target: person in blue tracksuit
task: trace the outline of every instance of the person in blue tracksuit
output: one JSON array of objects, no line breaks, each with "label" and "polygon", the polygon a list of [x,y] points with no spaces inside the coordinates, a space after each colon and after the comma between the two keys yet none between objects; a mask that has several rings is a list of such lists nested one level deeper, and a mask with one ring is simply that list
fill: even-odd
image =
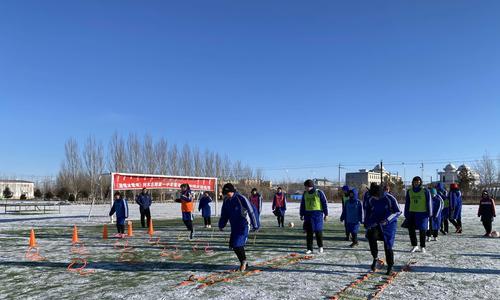
[{"label": "person in blue tracksuit", "polygon": [[406,196],[404,215],[408,224],[408,229],[412,248],[411,252],[415,252],[419,250],[416,234],[416,230],[419,230],[421,252],[425,253],[426,232],[429,228],[429,219],[432,215],[432,201],[430,193],[426,188],[422,187],[422,180],[418,175],[412,179],[412,188],[407,191]]},{"label": "person in blue tracksuit", "polygon": [[398,203],[394,196],[389,193],[381,193],[381,187],[375,184],[370,186],[370,197],[367,201],[366,206],[366,214],[364,224],[367,230],[366,232],[366,236],[369,242],[370,249],[373,259],[371,267],[372,271],[375,271],[378,259],[378,250],[377,241],[380,240],[384,242],[384,247],[387,264],[387,274],[390,275],[394,264],[394,256],[393,249],[397,227],[397,220],[401,213]]},{"label": "person in blue tracksuit", "polygon": [[194,206],[193,208],[194,203],[193,198],[194,198],[190,188],[189,184],[185,183],[180,185],[181,190],[180,193],[180,197],[174,201],[181,203],[182,220],[189,232],[190,232],[189,239],[192,240],[194,239],[194,230],[193,221],[194,217],[193,214]]},{"label": "person in blue tracksuit", "polygon": [[371,197],[369,192],[372,187],[377,185],[376,183],[372,182],[369,188],[367,186],[367,190],[363,195],[363,216],[366,217],[366,206],[368,203],[369,198]]},{"label": "person in blue tracksuit", "polygon": [[202,216],[204,219],[204,224],[205,228],[211,228],[211,205],[212,199],[208,191],[205,191],[203,195],[200,199],[199,202],[198,211],[202,211]]},{"label": "person in blue tracksuit", "polygon": [[272,208],[273,212],[277,218],[279,227],[284,227],[285,217],[285,213],[287,208],[286,205],[287,203],[286,194],[283,192],[281,187],[278,187],[277,192],[274,196],[272,204]]},{"label": "person in blue tracksuit", "polygon": [[222,207],[218,227],[222,232],[229,220],[231,227],[231,231],[229,243],[229,247],[233,249],[240,263],[239,271],[245,271],[248,267],[245,249],[245,245],[247,241],[250,227],[255,231],[259,229],[259,223],[255,213],[256,208],[251,204],[247,198],[237,192],[235,188],[232,184],[228,183],[223,186],[222,192],[225,198]]},{"label": "person in blue tracksuit", "polygon": [[448,220],[450,215],[450,203],[448,195],[448,192],[445,187],[444,183],[439,182],[436,187],[438,195],[443,199],[444,205],[443,203],[443,208],[441,214],[441,222],[440,231],[443,235],[447,235],[449,232],[449,224]]},{"label": "person in blue tracksuit", "polygon": [[[349,186],[345,185],[342,188],[342,196],[341,200],[342,208],[342,213],[344,213],[345,208],[345,204],[350,198],[350,190]],[[350,240],[350,234],[347,227],[347,223],[344,223],[345,235],[345,240],[348,241]],[[341,221],[342,223],[342,220]]]},{"label": "person in blue tracksuit", "polygon": [[323,253],[323,222],[326,221],[328,214],[327,200],[324,192],[316,188],[312,180],[309,179],[304,182],[305,190],[303,194],[300,206],[300,217],[304,222],[304,228],[306,232],[306,239],[307,247],[306,254],[311,254],[313,251],[313,238],[315,234],[319,251],[319,253]]},{"label": "person in blue tracksuit", "polygon": [[430,191],[432,199],[432,209],[433,213],[429,221],[429,229],[427,232],[427,241],[430,241],[432,235],[432,240],[436,242],[438,235],[441,223],[442,215],[442,210],[444,206],[444,202],[443,200],[434,187]]},{"label": "person in blue tracksuit", "polygon": [[138,194],[136,198],[136,202],[139,206],[140,210],[140,217],[142,229],[146,227],[145,218],[147,221],[147,225],[149,228],[151,220],[151,216],[150,207],[152,203],[152,199],[146,188],[143,188],[140,194]]},{"label": "person in blue tracksuit", "polygon": [[461,212],[462,210],[462,195],[458,185],[459,184],[453,183],[450,186],[449,198],[450,202],[450,218],[449,216],[450,221],[454,226],[456,230],[455,233],[457,233],[461,234],[462,232]]},{"label": "person in blue tracksuit", "polygon": [[127,200],[123,198],[120,192],[116,191],[114,194],[114,200],[113,205],[109,213],[109,217],[116,213],[116,225],[118,233],[122,237],[123,237],[125,229],[125,220],[129,217]]},{"label": "person in blue tracksuit", "polygon": [[352,243],[350,246],[351,248],[358,245],[358,239],[357,235],[359,231],[359,226],[362,221],[363,213],[363,207],[361,202],[358,198],[358,193],[357,189],[353,188],[349,193],[349,199],[345,202],[343,211],[340,219],[345,225],[347,231],[352,237]]}]

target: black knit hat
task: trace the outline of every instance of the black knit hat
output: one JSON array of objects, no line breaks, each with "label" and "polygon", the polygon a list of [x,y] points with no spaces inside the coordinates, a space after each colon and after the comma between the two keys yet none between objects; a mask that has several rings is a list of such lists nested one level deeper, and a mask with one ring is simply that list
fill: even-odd
[{"label": "black knit hat", "polygon": [[415,176],[412,180],[412,182],[417,181],[423,182],[422,181],[421,177],[417,176]]},{"label": "black knit hat", "polygon": [[222,193],[224,195],[225,195],[230,192],[236,192],[236,190],[232,183],[227,183],[223,186]]},{"label": "black knit hat", "polygon": [[314,182],[310,179],[309,179],[305,181],[304,184],[305,187],[314,187]]},{"label": "black knit hat", "polygon": [[257,189],[256,188],[252,188],[251,192],[253,193],[255,190],[257,193]]}]

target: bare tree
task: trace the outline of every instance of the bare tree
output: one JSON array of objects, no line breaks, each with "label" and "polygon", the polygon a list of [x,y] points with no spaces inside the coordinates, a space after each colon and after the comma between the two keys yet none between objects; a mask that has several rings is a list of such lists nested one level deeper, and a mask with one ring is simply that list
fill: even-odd
[{"label": "bare tree", "polygon": [[150,174],[154,174],[158,172],[157,169],[155,150],[152,137],[150,135],[146,135],[143,142],[143,148],[142,152],[143,156],[142,161],[143,165],[142,169],[147,173]]},{"label": "bare tree", "polygon": [[214,153],[208,150],[206,150],[204,154],[204,165],[205,163],[204,170],[204,176],[211,177],[217,176],[216,175],[215,168],[214,161],[215,163],[215,158]]},{"label": "bare tree", "polygon": [[480,177],[480,183],[485,186],[488,187],[492,186],[492,184],[496,181],[497,173],[496,167],[493,159],[486,153],[485,153],[482,158],[475,166],[475,170],[479,173]]},{"label": "bare tree", "polygon": [[180,160],[181,164],[181,175],[188,176],[192,174],[192,159],[191,150],[190,148],[186,143],[183,147]]},{"label": "bare tree", "polygon": [[102,174],[104,170],[104,152],[103,148],[102,143],[96,141],[93,136],[89,136],[86,141],[83,151],[83,158],[85,166],[85,174],[89,182],[89,186],[90,190],[89,193],[91,198],[95,199],[98,191],[98,187],[100,186],[99,179],[100,174]]},{"label": "bare tree", "polygon": [[141,144],[136,134],[134,134],[130,133],[127,142],[127,164],[131,173],[143,173],[142,162],[141,148]]},{"label": "bare tree", "polygon": [[61,169],[67,181],[68,187],[75,197],[76,200],[82,184],[82,163],[77,142],[75,139],[71,138],[65,143],[65,159],[62,165]]},{"label": "bare tree", "polygon": [[177,146],[175,143],[170,150],[169,153],[168,160],[169,158],[169,163],[170,173],[173,175],[179,175],[179,164],[178,159],[179,161],[179,155],[178,151]]},{"label": "bare tree", "polygon": [[155,163],[157,167],[157,171],[161,174],[166,175],[169,173],[168,164],[168,145],[166,139],[162,138],[155,144]]},{"label": "bare tree", "polygon": [[222,177],[224,181],[227,181],[235,178],[233,176],[231,162],[229,158],[226,154],[222,163],[221,177]]},{"label": "bare tree", "polygon": [[203,175],[203,162],[202,157],[200,151],[198,147],[195,147],[192,152],[193,169],[192,174],[193,175],[199,177]]},{"label": "bare tree", "polygon": [[222,159],[219,153],[216,153],[214,159],[215,177],[219,178],[223,178],[223,164]]},{"label": "bare tree", "polygon": [[108,165],[110,172],[126,172],[128,171],[126,159],[126,152],[124,139],[115,132],[112,137],[109,146]]},{"label": "bare tree", "polygon": [[233,165],[232,173],[234,179],[239,180],[243,179],[244,176],[243,171],[243,166],[241,161],[239,160],[237,160]]}]

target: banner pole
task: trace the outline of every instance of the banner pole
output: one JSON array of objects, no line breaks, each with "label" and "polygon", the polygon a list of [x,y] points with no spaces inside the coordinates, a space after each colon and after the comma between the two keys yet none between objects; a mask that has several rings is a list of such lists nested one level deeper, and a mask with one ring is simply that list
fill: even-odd
[{"label": "banner pole", "polygon": [[216,178],[215,181],[215,204],[216,202],[215,209],[215,215],[217,218],[218,212],[218,178]]},{"label": "banner pole", "polygon": [[[110,209],[113,205],[113,203],[114,195],[113,197],[114,191],[114,173],[111,173],[111,186],[110,203]],[[110,222],[113,223],[113,216],[110,216]]]}]

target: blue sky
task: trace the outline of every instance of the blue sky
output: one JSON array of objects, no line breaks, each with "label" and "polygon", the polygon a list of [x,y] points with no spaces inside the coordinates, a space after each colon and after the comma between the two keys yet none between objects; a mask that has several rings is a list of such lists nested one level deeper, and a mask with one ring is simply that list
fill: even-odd
[{"label": "blue sky", "polygon": [[[155,1],[0,1],[0,91],[2,142],[0,149],[0,174],[56,174],[62,158],[64,141],[71,136],[81,140],[91,134],[106,142],[113,132],[150,134],[182,145],[186,142],[223,153],[265,170],[268,177],[278,179],[286,177],[301,179],[313,176],[337,179],[336,163],[343,162],[349,170],[372,166],[380,159],[391,162],[467,160],[481,157],[486,151],[496,157],[500,152],[500,1]],[[421,173],[417,166],[407,166],[406,177]],[[432,176],[441,165],[428,165],[425,176]],[[402,173],[404,168],[395,164],[389,169]]]}]

